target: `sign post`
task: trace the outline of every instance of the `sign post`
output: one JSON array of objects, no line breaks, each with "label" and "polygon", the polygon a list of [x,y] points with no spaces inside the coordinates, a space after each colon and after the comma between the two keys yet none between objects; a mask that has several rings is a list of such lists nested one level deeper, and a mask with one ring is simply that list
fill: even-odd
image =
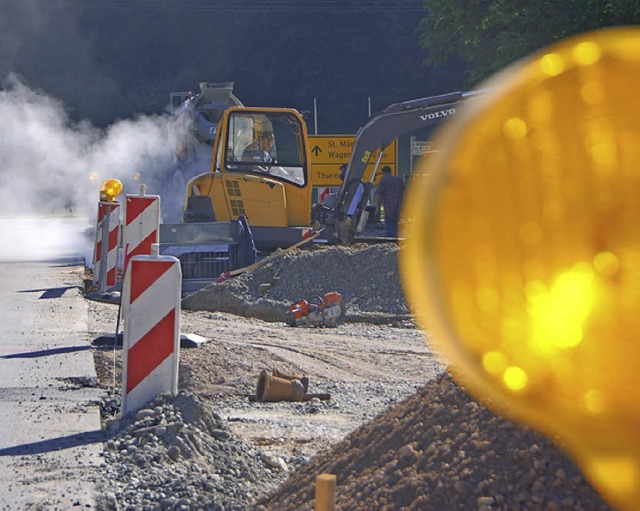
[{"label": "sign post", "polygon": [[410,141],[411,145],[410,158],[410,166],[411,172],[413,172],[414,160],[414,156],[421,157],[426,153],[432,151],[432,145],[431,141],[426,141],[416,140],[415,136],[411,136]]}]

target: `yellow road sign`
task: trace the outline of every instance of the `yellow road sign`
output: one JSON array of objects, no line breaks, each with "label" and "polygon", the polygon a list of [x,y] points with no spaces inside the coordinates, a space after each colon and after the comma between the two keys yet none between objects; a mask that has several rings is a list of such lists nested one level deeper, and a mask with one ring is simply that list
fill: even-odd
[{"label": "yellow road sign", "polygon": [[[311,152],[311,164],[340,164],[348,162],[355,142],[355,135],[309,135],[309,141]],[[396,142],[394,139],[385,150],[380,164],[396,164]],[[372,163],[377,157],[377,150],[371,158]]]},{"label": "yellow road sign", "polygon": [[[314,185],[333,186],[340,186],[340,166],[349,161],[355,140],[355,135],[309,135],[309,142],[311,153],[310,159],[311,165],[311,181]],[[397,164],[397,145],[395,139],[385,149],[380,164],[390,166],[395,175]],[[371,157],[363,180],[369,180],[375,162],[378,157],[378,150]]]},{"label": "yellow road sign", "polygon": [[319,135],[311,135],[309,140],[311,151],[311,164],[340,164],[348,162],[350,157],[355,140],[355,136]]}]

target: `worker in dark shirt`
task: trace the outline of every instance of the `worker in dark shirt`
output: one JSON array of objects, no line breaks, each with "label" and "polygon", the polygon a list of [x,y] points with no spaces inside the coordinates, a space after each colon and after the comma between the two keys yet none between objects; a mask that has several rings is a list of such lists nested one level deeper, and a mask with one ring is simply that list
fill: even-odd
[{"label": "worker in dark shirt", "polygon": [[384,208],[385,236],[396,238],[398,237],[398,224],[404,190],[404,184],[400,177],[392,175],[390,166],[386,166],[381,169],[383,175],[376,189],[376,196],[378,200],[378,204]]}]

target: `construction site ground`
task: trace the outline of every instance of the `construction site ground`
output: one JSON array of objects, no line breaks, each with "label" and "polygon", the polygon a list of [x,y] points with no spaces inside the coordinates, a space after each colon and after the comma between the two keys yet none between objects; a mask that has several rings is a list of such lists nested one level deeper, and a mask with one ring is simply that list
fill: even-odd
[{"label": "construction site ground", "polygon": [[[218,425],[204,433],[180,435],[192,439],[189,447],[180,439],[183,451],[204,453],[198,466],[191,456],[184,476],[178,476],[176,456],[157,453],[162,440],[150,434],[149,445],[132,444],[140,435],[125,428],[105,451],[105,460],[114,464],[113,486],[104,489],[122,509],[244,509],[294,511],[314,509],[314,477],[326,471],[337,475],[337,509],[401,510],[609,510],[607,506],[568,457],[556,445],[535,432],[500,418],[472,399],[448,376],[446,368],[425,341],[427,334],[416,328],[404,301],[397,262],[398,246],[391,244],[299,250],[278,257],[254,271],[208,287],[182,300],[181,333],[201,335],[208,342],[180,350],[179,387],[218,418]],[[342,293],[347,309],[346,322],[335,328],[301,328],[288,326],[284,320],[287,306],[298,299],[336,290]],[[260,372],[276,369],[309,378],[308,393],[329,395],[329,399],[294,402],[262,403],[252,402]],[[105,402],[103,418],[107,422],[117,414],[122,352],[118,346],[94,345],[98,381],[105,389],[114,388]],[[90,301],[89,306],[89,332],[95,339],[116,331],[118,305]],[[214,443],[230,457],[229,435],[246,442],[241,464],[229,473],[214,464],[222,455],[211,451]],[[162,402],[128,428],[148,433],[154,412],[165,420],[166,403]],[[182,500],[169,499],[161,480],[182,492]],[[201,473],[204,479],[199,487],[181,488]],[[252,472],[267,463],[267,476],[249,477]],[[220,502],[231,483],[238,486],[227,502]],[[153,453],[146,461],[139,455],[141,446]],[[187,417],[182,396],[182,413],[170,412],[178,417]],[[224,457],[227,466],[235,459]]]},{"label": "construction site ground", "polygon": [[[330,444],[338,441],[361,424],[389,406],[414,393],[422,385],[442,372],[442,367],[425,346],[421,332],[412,328],[350,323],[334,328],[294,328],[281,323],[237,316],[227,313],[199,311],[182,311],[182,332],[196,334],[209,340],[196,347],[180,349],[179,388],[196,393],[212,402],[220,415],[230,421],[231,429],[241,436],[279,455],[309,457]],[[274,368],[309,378],[309,393],[329,395],[306,403],[252,403],[248,397],[255,394],[260,372]],[[107,345],[95,348],[96,364],[100,383],[105,386],[120,385],[122,350]],[[90,329],[97,337],[116,330],[117,306],[98,302],[90,302]],[[323,413],[303,413],[314,408]]]}]

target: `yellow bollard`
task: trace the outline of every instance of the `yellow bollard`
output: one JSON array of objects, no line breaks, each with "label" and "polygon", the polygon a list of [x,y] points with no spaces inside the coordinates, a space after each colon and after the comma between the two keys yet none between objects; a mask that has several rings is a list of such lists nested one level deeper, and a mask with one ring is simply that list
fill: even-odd
[{"label": "yellow bollard", "polygon": [[315,511],[335,511],[336,481],[336,476],[333,474],[324,473],[316,477],[315,507]]}]

